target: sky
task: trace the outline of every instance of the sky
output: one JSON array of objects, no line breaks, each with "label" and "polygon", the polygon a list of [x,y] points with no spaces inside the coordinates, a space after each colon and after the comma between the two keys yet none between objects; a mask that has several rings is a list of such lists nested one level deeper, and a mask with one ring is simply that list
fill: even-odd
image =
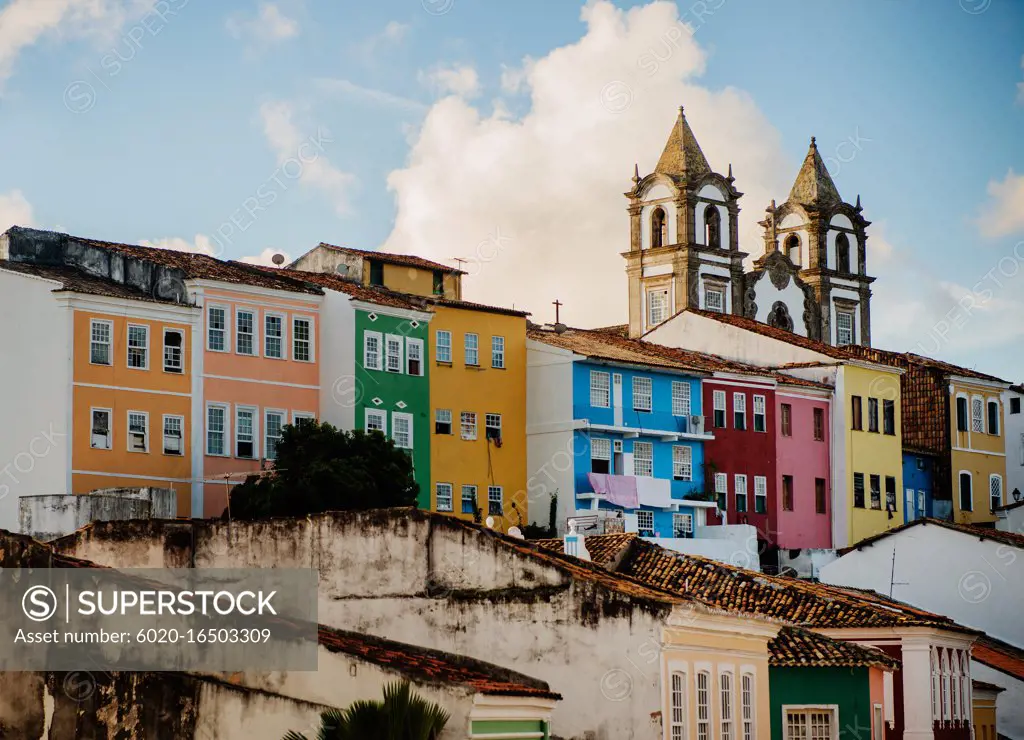
[{"label": "sky", "polygon": [[466,269],[465,298],[530,310],[536,322],[552,322],[555,298],[563,302],[562,321],[581,327],[625,323],[627,297],[623,258],[630,239],[625,197],[635,164],[645,175],[656,162],[681,104],[712,167],[724,173],[730,164],[741,192],[741,248],[756,258],[763,248],[757,223],[770,199],[785,200],[813,134],[844,200],[860,198],[868,221],[868,272],[873,275],[873,345],[926,354],[1021,382],[1024,372],[1024,4],[1010,0],[922,0],[813,3],[808,0],[684,0],[678,2],[411,0],[356,3],[321,0],[159,0],[0,0],[0,231],[15,223],[113,241],[195,250],[230,259],[268,260],[277,252],[294,258],[321,242],[417,254]]}]

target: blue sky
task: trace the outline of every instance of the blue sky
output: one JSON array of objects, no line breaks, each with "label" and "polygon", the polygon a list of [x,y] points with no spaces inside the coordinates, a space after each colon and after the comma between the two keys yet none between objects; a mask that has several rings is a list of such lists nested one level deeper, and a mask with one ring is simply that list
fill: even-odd
[{"label": "blue sky", "polygon": [[[1024,378],[1024,4],[1004,0],[924,0],[828,3],[739,0],[668,3],[415,0],[354,4],[303,0],[203,2],[168,0],[156,5],[136,0],[5,1],[0,8],[0,229],[16,221],[111,240],[199,248],[233,259],[277,250],[296,256],[320,241],[421,253],[436,259],[477,258],[466,287],[468,296],[524,306],[539,320],[550,320],[550,301],[560,297],[570,322],[585,326],[623,321],[625,283],[620,256],[629,238],[623,197],[634,162],[651,169],[681,103],[715,169],[733,163],[747,227],[740,247],[756,254],[761,247],[753,225],[770,197],[783,201],[813,134],[845,200],[861,195],[870,227],[869,271],[876,275],[873,325],[877,345],[931,354],[1019,380]],[[625,94],[623,107],[602,98],[611,90]]]}]

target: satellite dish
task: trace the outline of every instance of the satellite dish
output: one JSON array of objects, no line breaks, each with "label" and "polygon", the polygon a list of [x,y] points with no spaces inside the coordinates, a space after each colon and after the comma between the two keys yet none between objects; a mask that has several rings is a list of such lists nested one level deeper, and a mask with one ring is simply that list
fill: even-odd
[{"label": "satellite dish", "polygon": [[494,519],[492,516],[488,516],[485,521],[486,526],[490,529],[493,529],[494,523]]},{"label": "satellite dish", "polygon": [[335,268],[335,272],[342,276],[349,276],[349,266],[345,264],[338,264]]},{"label": "satellite dish", "polygon": [[525,539],[525,538],[521,531],[518,527],[514,526],[508,529],[507,534],[512,537],[520,539]]},{"label": "satellite dish", "polygon": [[272,261],[275,265],[280,266],[285,263],[285,257],[282,253],[277,253],[272,256]]}]

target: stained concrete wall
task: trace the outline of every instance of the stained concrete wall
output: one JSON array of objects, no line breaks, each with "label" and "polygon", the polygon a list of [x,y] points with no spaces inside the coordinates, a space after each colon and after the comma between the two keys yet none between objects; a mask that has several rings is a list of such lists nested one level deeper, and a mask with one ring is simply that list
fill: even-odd
[{"label": "stained concrete wall", "polygon": [[46,541],[66,535],[94,521],[109,521],[156,518],[167,519],[176,517],[176,495],[174,489],[143,488],[129,488],[102,489],[86,494],[63,494],[23,496],[19,499],[19,531],[39,540]]}]

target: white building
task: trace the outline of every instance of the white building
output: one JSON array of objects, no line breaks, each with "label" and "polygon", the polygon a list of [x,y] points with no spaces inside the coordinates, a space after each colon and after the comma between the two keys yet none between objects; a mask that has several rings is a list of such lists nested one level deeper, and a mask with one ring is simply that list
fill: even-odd
[{"label": "white building", "polygon": [[[1024,500],[1024,385],[1015,385],[1003,393],[1003,397],[1006,449],[1006,500],[1008,505]],[[1016,521],[1007,527],[996,524],[999,528],[1024,534],[1024,511],[1018,511]]]}]

